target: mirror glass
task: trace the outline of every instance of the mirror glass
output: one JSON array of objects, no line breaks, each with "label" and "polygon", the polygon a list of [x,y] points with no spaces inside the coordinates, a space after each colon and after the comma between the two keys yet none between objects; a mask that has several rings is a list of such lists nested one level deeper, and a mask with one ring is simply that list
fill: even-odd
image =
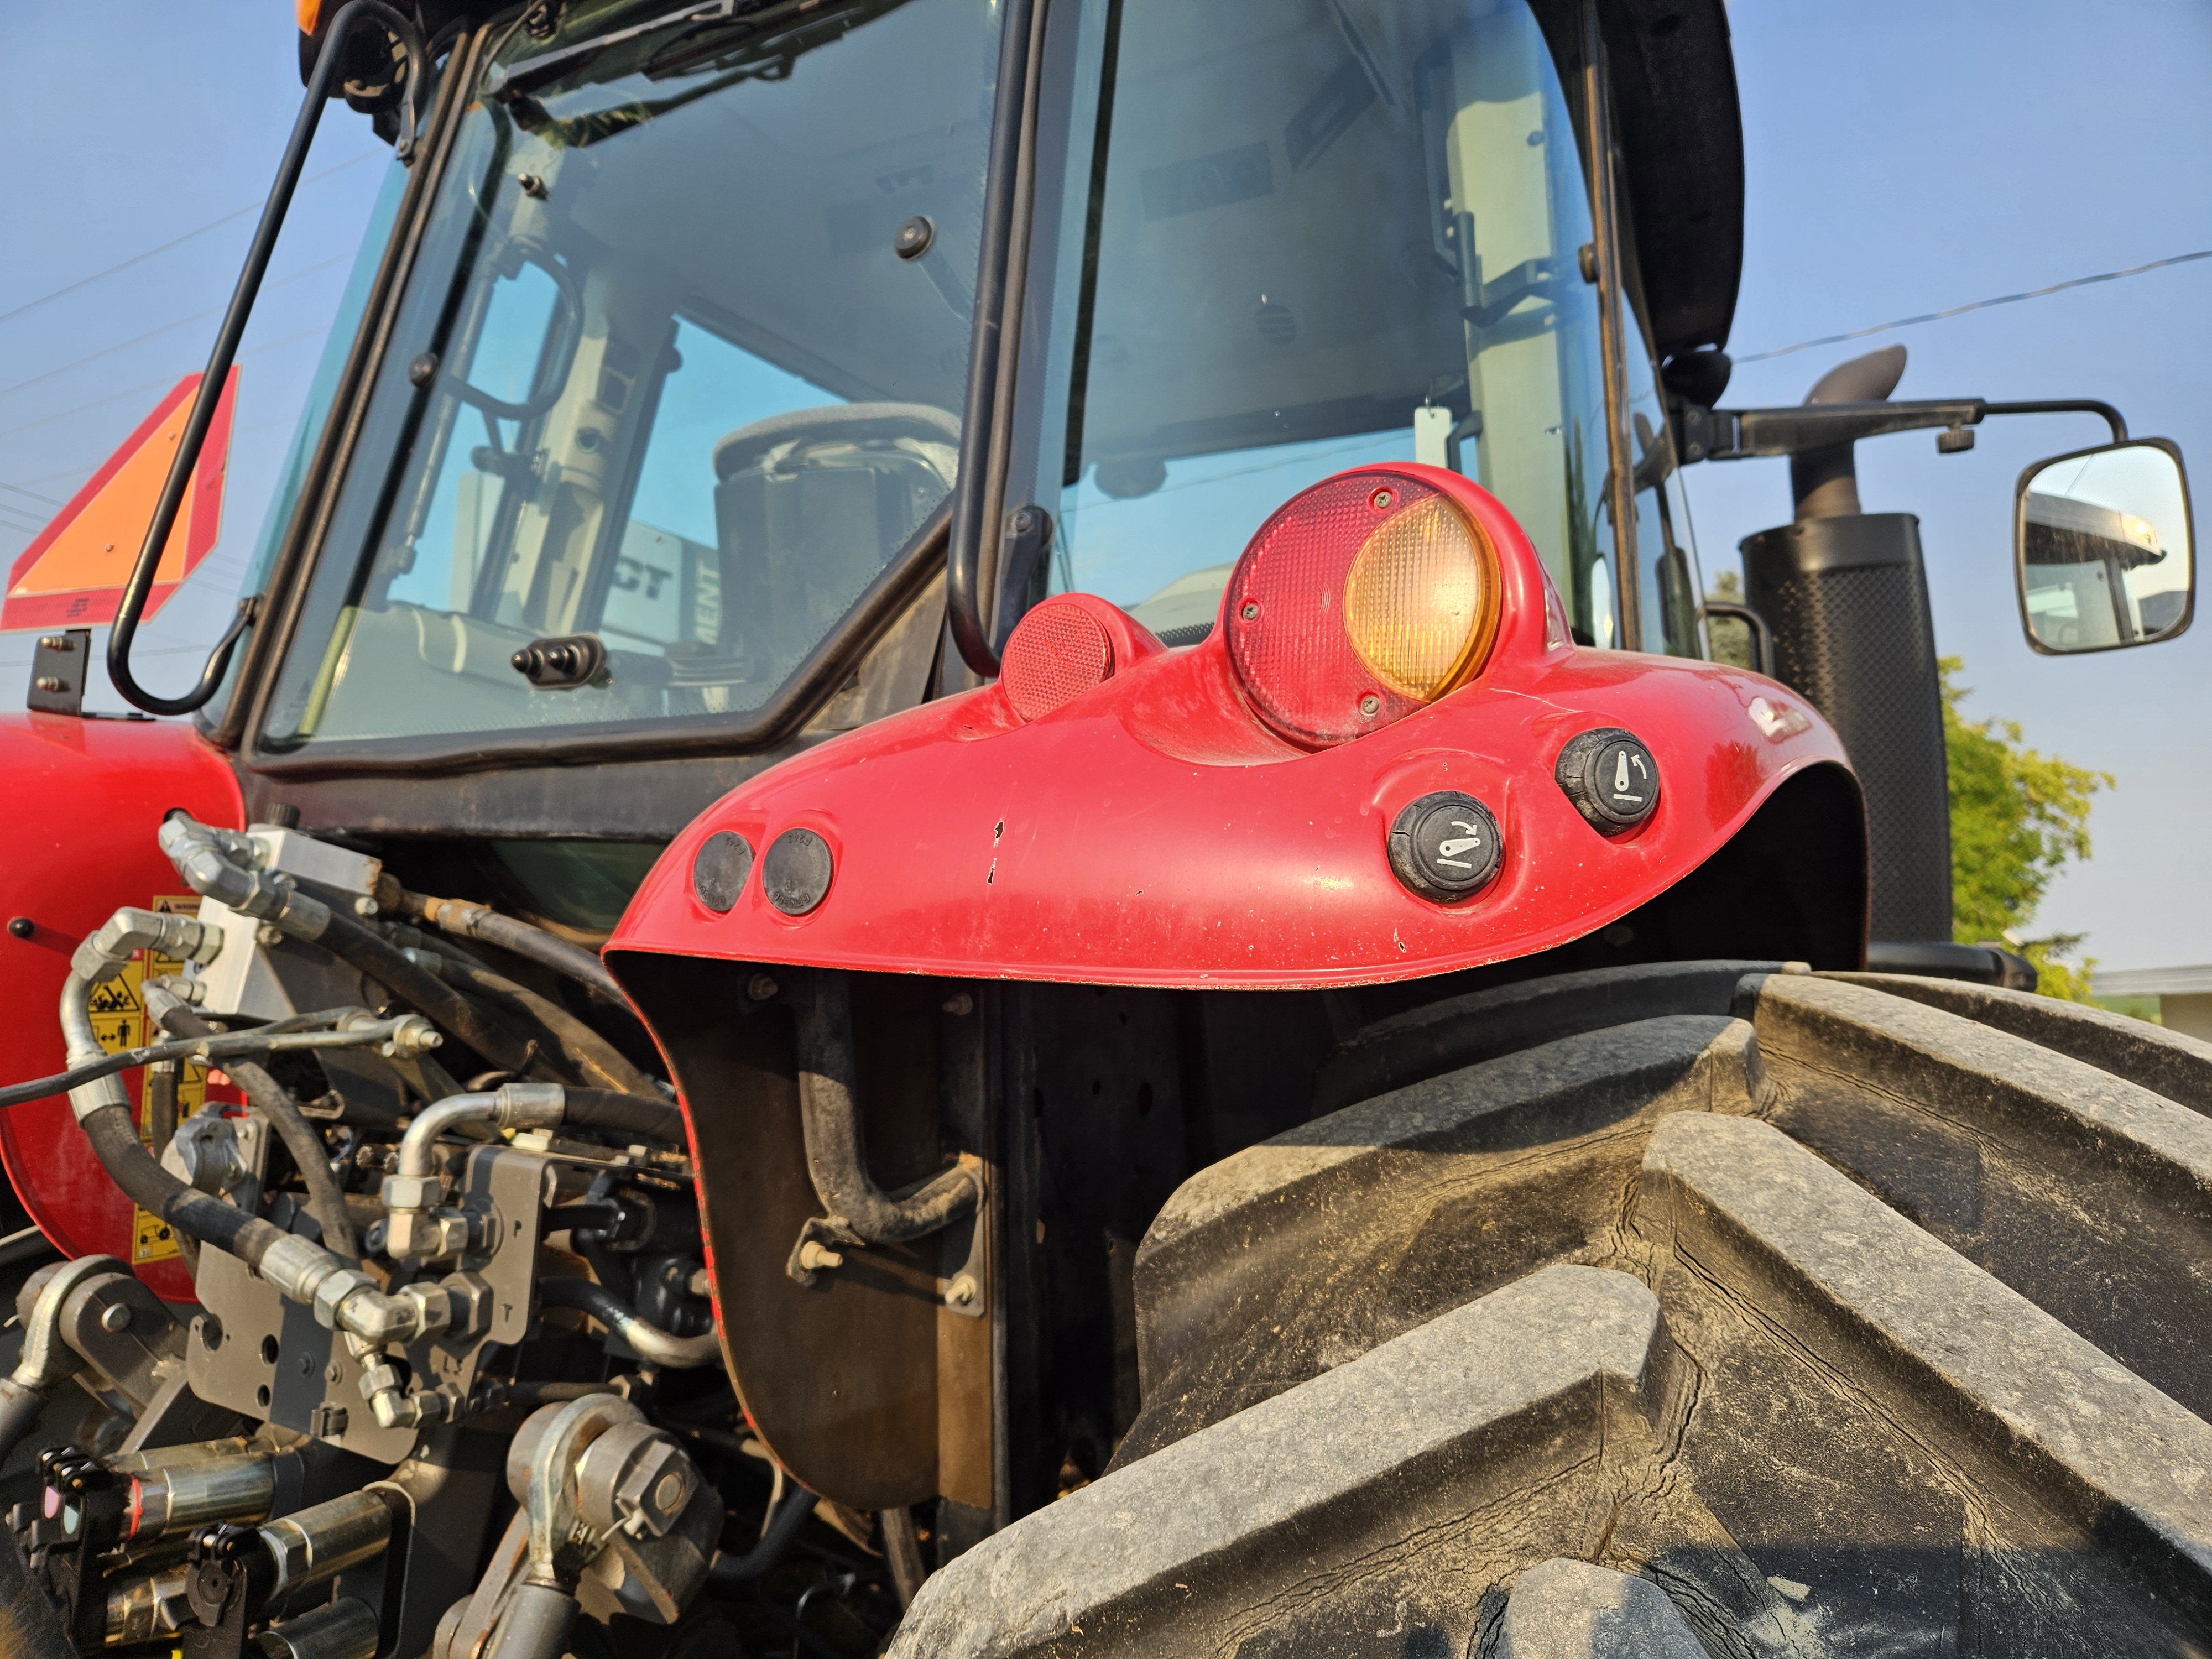
[{"label": "mirror glass", "polygon": [[2179,459],[2162,444],[2134,441],[2061,458],[2030,469],[2022,482],[2016,519],[2018,560],[2025,625],[2033,646],[2063,654],[2148,643],[2179,635],[2190,619],[2194,563],[2186,489]]}]

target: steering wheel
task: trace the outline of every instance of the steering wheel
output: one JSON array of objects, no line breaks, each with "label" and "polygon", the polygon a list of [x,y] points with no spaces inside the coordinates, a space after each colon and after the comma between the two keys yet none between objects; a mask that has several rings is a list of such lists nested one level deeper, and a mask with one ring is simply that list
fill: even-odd
[{"label": "steering wheel", "polygon": [[717,479],[728,478],[778,446],[795,441],[836,438],[851,441],[884,441],[906,437],[957,446],[962,428],[957,416],[932,405],[899,403],[831,404],[769,416],[735,430],[716,443],[712,455]]}]

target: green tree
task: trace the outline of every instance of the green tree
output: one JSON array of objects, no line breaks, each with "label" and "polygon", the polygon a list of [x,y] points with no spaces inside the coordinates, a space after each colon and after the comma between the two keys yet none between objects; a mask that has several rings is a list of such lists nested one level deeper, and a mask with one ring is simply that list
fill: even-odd
[{"label": "green tree", "polygon": [[[1752,665],[1752,646],[1748,624],[1736,617],[1712,617],[1707,622],[1712,659],[1747,669]],[[1716,574],[1707,599],[1711,601],[1739,605],[1743,603],[1742,580],[1738,571],[1723,569]]]},{"label": "green tree", "polygon": [[2093,794],[2115,786],[2112,775],[2076,766],[2022,746],[2021,726],[2002,720],[1970,720],[1960,709],[1972,690],[1957,684],[1962,659],[1948,657],[1940,661],[1952,832],[1954,936],[1962,942],[2007,939],[2036,964],[2043,994],[2087,1001],[2094,959],[2074,961],[2085,934],[2023,937],[2051,879],[2069,859],[2087,860],[2092,854],[2088,824]]}]

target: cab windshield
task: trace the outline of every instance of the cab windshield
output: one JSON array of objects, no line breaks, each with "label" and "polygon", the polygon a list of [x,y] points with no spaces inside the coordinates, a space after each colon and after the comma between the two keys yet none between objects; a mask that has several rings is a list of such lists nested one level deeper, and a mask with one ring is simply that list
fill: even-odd
[{"label": "cab windshield", "polygon": [[[510,29],[453,137],[405,294],[261,738],[264,748],[740,715],[763,704],[922,526],[955,484],[999,31],[994,0],[789,0],[702,21],[662,0],[568,7],[550,40]],[[588,632],[608,647],[605,671],[574,689],[538,689],[512,662],[532,641]]]},{"label": "cab windshield", "polygon": [[1073,96],[1051,153],[1066,182],[1057,218],[1038,225],[1030,314],[1044,313],[1050,366],[1025,488],[1057,516],[1054,555],[1032,572],[1006,571],[1013,605],[1044,589],[1091,591],[1125,606],[1174,644],[1208,632],[1233,561],[1275,506],[1320,477],[1364,463],[1417,461],[1453,469],[1488,488],[1514,514],[1550,567],[1581,643],[1702,655],[1689,526],[1648,345],[1632,307],[1624,310],[1623,439],[1636,473],[1632,575],[1607,504],[1609,453],[1584,115],[1557,68],[1577,50],[1578,7],[1504,0],[1263,0],[1193,6],[1182,0],[1088,0],[1052,13]]}]

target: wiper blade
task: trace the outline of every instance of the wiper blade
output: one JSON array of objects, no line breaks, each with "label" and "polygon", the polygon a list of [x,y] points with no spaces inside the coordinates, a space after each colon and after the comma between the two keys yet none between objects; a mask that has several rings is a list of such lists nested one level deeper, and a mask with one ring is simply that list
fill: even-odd
[{"label": "wiper blade", "polygon": [[[842,36],[858,25],[906,3],[908,0],[757,0],[756,4],[733,16],[702,19],[654,51],[641,66],[648,78],[661,79],[689,74],[708,64],[723,70],[798,56]],[[744,59],[733,64],[731,54],[741,49],[738,44],[719,37],[732,24],[743,27]]]},{"label": "wiper blade", "polygon": [[495,64],[487,70],[482,84],[484,95],[507,100],[588,63],[609,48],[670,27],[734,21],[771,3],[773,0],[707,0],[629,27],[508,66]]}]

